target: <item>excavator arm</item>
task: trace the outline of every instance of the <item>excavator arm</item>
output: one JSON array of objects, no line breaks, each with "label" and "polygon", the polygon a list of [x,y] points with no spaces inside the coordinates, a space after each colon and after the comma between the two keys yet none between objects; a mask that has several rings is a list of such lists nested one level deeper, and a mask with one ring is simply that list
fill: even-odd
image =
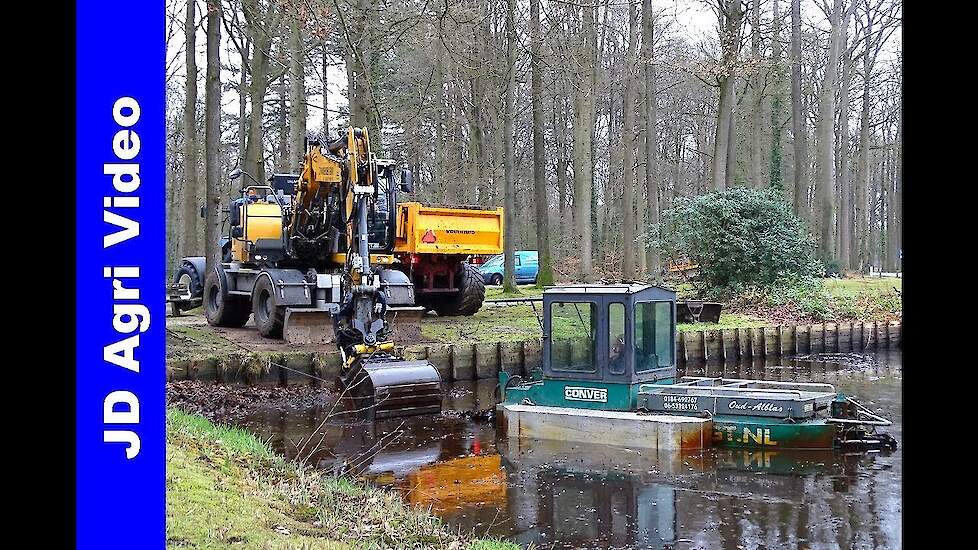
[{"label": "excavator arm", "polygon": [[[344,281],[340,308],[333,318],[337,342],[343,358],[343,384],[358,406],[374,417],[439,412],[441,398],[440,375],[428,361],[406,361],[395,355],[390,328],[386,319],[387,301],[382,287],[380,266],[371,265],[369,242],[368,217],[378,201],[377,168],[366,128],[349,128],[345,137],[325,145],[313,144],[307,154],[300,180],[292,222],[287,231],[290,240],[294,235],[307,239],[312,235],[333,235],[342,227],[346,237],[346,252],[341,275]],[[330,212],[342,212],[342,218],[330,217]]]}]

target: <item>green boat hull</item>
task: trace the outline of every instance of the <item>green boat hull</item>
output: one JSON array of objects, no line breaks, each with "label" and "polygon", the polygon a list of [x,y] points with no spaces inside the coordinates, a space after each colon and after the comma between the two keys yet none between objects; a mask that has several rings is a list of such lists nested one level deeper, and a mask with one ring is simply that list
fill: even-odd
[{"label": "green boat hull", "polygon": [[837,425],[822,419],[816,419],[792,422],[754,417],[717,415],[713,417],[714,432],[713,443],[714,447],[769,449],[831,449],[836,445]]},{"label": "green boat hull", "polygon": [[[818,418],[791,422],[771,417],[727,415],[717,415],[712,418],[713,424],[713,446],[723,448],[767,449],[831,449],[836,446],[837,425]],[[530,379],[528,384],[510,387],[505,390],[504,403],[530,403],[535,405],[597,410],[636,411],[640,384],[617,384],[598,381],[537,379]],[[500,383],[506,387],[509,376],[505,373],[500,373]],[[666,379],[659,383],[672,383],[673,379]]]},{"label": "green boat hull", "polygon": [[[503,403],[517,404],[527,401],[535,405],[597,410],[630,411],[636,410],[639,389],[642,384],[625,384],[586,380],[529,379],[527,385],[507,387],[508,373],[500,372],[500,385],[505,388]],[[669,384],[675,382],[672,377],[658,382]]]}]

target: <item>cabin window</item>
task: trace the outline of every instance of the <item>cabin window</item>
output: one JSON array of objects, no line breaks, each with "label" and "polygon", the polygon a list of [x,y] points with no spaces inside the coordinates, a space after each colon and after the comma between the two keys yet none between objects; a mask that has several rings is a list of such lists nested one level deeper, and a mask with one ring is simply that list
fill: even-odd
[{"label": "cabin window", "polygon": [[640,302],[636,304],[635,317],[634,339],[636,372],[642,372],[658,368],[672,366],[674,342],[673,329],[673,303],[668,301],[658,301],[656,302]]},{"label": "cabin window", "polygon": [[595,372],[596,344],[595,338],[597,321],[596,306],[593,302],[553,302],[550,307],[550,338],[551,368],[556,371]]},{"label": "cabin window", "polygon": [[623,374],[625,371],[625,362],[626,358],[625,347],[626,336],[625,305],[619,302],[611,302],[608,307],[608,313],[609,321],[608,325],[609,359],[609,372],[613,374]]}]

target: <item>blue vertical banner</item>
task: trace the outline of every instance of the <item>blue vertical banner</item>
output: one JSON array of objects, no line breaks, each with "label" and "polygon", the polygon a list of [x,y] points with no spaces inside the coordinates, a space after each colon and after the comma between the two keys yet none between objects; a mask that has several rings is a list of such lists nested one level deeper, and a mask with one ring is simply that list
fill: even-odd
[{"label": "blue vertical banner", "polygon": [[76,7],[76,184],[74,190],[76,200],[76,539],[79,548],[163,548],[165,544],[165,295],[165,111],[165,3],[159,2],[82,1]]}]

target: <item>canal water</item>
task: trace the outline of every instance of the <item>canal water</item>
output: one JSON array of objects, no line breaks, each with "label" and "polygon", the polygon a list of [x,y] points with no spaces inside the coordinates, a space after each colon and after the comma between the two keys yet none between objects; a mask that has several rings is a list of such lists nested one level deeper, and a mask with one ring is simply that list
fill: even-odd
[{"label": "canal water", "polygon": [[[241,421],[288,457],[302,456],[326,471],[359,475],[400,492],[410,503],[430,509],[455,528],[546,548],[877,548],[901,547],[902,450],[875,452],[714,450],[692,454],[570,443],[501,438],[489,414],[495,403],[495,380],[451,384],[447,389],[442,415],[383,420],[372,425],[318,408],[299,411],[259,412]],[[871,355],[829,355],[810,360],[781,358],[735,364],[688,367],[681,374],[828,382],[894,422],[887,430],[902,444],[901,402],[902,364],[895,350]]]}]

